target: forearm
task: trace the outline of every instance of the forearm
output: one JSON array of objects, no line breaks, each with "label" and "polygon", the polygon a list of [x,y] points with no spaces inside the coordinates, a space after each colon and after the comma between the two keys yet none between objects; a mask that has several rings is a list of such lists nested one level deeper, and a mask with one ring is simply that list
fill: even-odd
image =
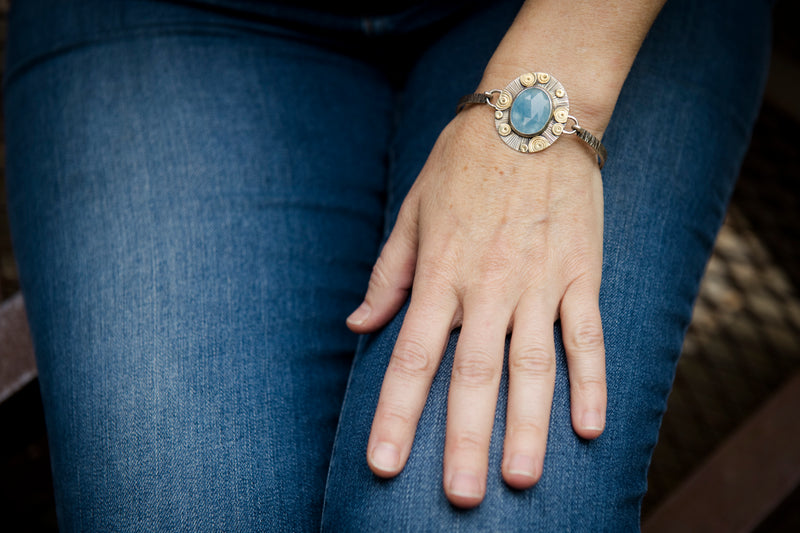
[{"label": "forearm", "polygon": [[593,1],[527,0],[495,52],[486,68],[478,90],[483,91],[504,87],[508,81],[525,72],[536,71],[547,72],[556,77],[564,84],[570,99],[570,113],[579,118],[581,125],[600,136],[607,126],[623,83],[644,38],[665,0],[614,0],[603,2]]}]

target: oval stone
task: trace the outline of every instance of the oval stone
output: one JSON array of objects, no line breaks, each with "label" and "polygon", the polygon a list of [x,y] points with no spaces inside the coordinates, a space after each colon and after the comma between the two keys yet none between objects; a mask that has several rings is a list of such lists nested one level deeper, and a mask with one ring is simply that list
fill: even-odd
[{"label": "oval stone", "polygon": [[519,93],[513,102],[510,113],[510,122],[514,129],[519,133],[523,135],[535,135],[545,128],[551,118],[552,110],[552,104],[550,99],[546,92],[538,88],[528,88]]}]

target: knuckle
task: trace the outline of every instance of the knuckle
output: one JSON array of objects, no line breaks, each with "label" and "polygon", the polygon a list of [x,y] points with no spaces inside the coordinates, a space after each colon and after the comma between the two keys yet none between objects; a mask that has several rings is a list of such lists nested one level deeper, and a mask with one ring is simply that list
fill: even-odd
[{"label": "knuckle", "polygon": [[369,288],[373,289],[380,288],[384,288],[390,286],[390,280],[387,272],[388,266],[385,258],[381,254],[378,258],[373,266],[369,281]]},{"label": "knuckle", "polygon": [[433,305],[438,302],[446,301],[453,297],[453,282],[454,276],[451,269],[439,269],[435,264],[431,269],[431,265],[425,265],[426,268],[420,272],[416,279],[416,284],[424,287],[423,298],[426,304]]},{"label": "knuckle", "polygon": [[458,452],[471,452],[471,453],[483,451],[487,446],[486,438],[475,431],[467,430],[462,430],[455,437],[453,445],[454,449]]},{"label": "knuckle", "polygon": [[382,425],[387,425],[394,426],[398,425],[407,426],[412,423],[412,418],[407,408],[404,408],[398,405],[383,403],[377,411],[376,416],[376,420]]},{"label": "knuckle", "polygon": [[581,352],[595,352],[602,351],[604,347],[603,333],[601,325],[594,321],[584,321],[577,324],[570,337],[570,342],[572,349]]},{"label": "knuckle", "polygon": [[417,193],[417,188],[412,185],[412,187],[407,194],[399,209],[396,223],[395,224],[395,228],[409,225],[414,221],[418,208],[418,200],[419,196]]},{"label": "knuckle", "polygon": [[453,368],[453,379],[463,384],[470,386],[480,387],[492,384],[498,378],[501,369],[496,365],[493,357],[486,352],[474,351],[462,355],[455,360]]},{"label": "knuckle", "polygon": [[421,273],[429,284],[434,286],[445,287],[452,284],[452,280],[457,278],[458,264],[455,254],[444,252],[439,255],[433,256],[426,256],[424,259],[424,264],[421,268]]},{"label": "knuckle", "polygon": [[524,281],[526,290],[541,290],[545,287],[549,287],[551,279],[558,279],[552,266],[548,264],[548,256],[544,253],[530,253],[526,259],[521,272],[521,277]]},{"label": "knuckle", "polygon": [[528,416],[518,416],[509,422],[508,434],[512,439],[521,438],[527,442],[530,441],[530,436],[547,434],[548,427],[543,427],[535,418]]},{"label": "knuckle", "polygon": [[518,273],[517,261],[514,254],[487,250],[484,254],[474,259],[470,268],[464,271],[468,286],[472,287],[476,292],[481,293],[485,296],[495,296],[499,293],[505,292],[512,283]]},{"label": "knuckle", "polygon": [[392,371],[411,378],[418,378],[427,375],[433,371],[434,363],[433,358],[422,342],[413,338],[406,337],[398,340],[392,357],[392,363],[390,367]]},{"label": "knuckle", "polygon": [[528,345],[519,348],[515,354],[509,359],[509,370],[517,376],[529,379],[538,379],[552,377],[555,372],[555,357],[548,349],[540,345]]},{"label": "knuckle", "polygon": [[577,380],[578,387],[585,393],[595,393],[602,394],[605,390],[606,386],[606,382],[603,377],[590,375],[583,376],[580,376]]},{"label": "knuckle", "polygon": [[511,275],[509,264],[508,256],[504,254],[493,255],[484,259],[480,266],[477,282],[478,286],[484,287],[485,289],[492,290],[506,286]]},{"label": "knuckle", "polygon": [[580,278],[587,269],[587,264],[588,262],[583,247],[578,247],[577,249],[573,249],[564,254],[561,260],[561,269],[566,277]]},{"label": "knuckle", "polygon": [[573,241],[573,247],[563,255],[561,262],[561,268],[566,275],[571,278],[588,281],[591,277],[591,273],[596,265],[599,258],[594,251],[588,237],[582,239],[578,236],[575,236],[576,241]]}]

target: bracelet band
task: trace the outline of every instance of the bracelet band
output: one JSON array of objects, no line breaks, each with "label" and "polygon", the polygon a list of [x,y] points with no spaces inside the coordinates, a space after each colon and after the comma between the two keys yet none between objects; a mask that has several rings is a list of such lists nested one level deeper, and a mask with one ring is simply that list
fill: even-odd
[{"label": "bracelet band", "polygon": [[[607,158],[607,151],[598,138],[587,130],[581,127],[576,118],[569,114],[569,101],[563,85],[548,73],[538,72],[524,74],[513,80],[502,90],[495,89],[484,93],[474,93],[463,96],[458,102],[456,114],[470,104],[485,104],[494,108],[495,124],[501,139],[511,148],[524,153],[541,151],[547,148],[563,134],[574,134],[591,148],[595,152],[601,170]],[[574,124],[567,130],[567,123],[570,119]]]}]

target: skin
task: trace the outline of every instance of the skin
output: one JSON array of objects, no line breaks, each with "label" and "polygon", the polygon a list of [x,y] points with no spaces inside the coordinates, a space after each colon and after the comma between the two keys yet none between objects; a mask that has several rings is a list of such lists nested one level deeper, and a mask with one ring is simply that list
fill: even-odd
[{"label": "skin", "polygon": [[[521,490],[535,485],[542,473],[555,376],[554,322],[560,318],[569,371],[572,425],[579,437],[592,440],[604,432],[606,408],[605,354],[598,300],[602,266],[603,200],[601,176],[593,152],[578,139],[566,137],[538,154],[521,154],[506,147],[494,131],[491,108],[473,105],[455,117],[441,133],[427,161],[403,203],[395,226],[375,265],[364,301],[346,322],[355,333],[368,333],[381,328],[396,314],[411,292],[411,300],[385,375],[367,449],[367,463],[377,476],[393,477],[401,471],[409,455],[419,418],[451,331],[461,326],[449,390],[444,467],[444,491],[453,505],[466,508],[477,506],[485,495],[489,444],[498,395],[506,334],[511,333],[509,360],[509,392],[502,472],[507,485]],[[610,2],[530,0],[525,3],[486,68],[478,92],[504,87],[509,81],[528,71],[548,72],[563,82],[570,99],[570,111],[586,129],[602,137],[630,66],[663,1],[622,0]]]}]

